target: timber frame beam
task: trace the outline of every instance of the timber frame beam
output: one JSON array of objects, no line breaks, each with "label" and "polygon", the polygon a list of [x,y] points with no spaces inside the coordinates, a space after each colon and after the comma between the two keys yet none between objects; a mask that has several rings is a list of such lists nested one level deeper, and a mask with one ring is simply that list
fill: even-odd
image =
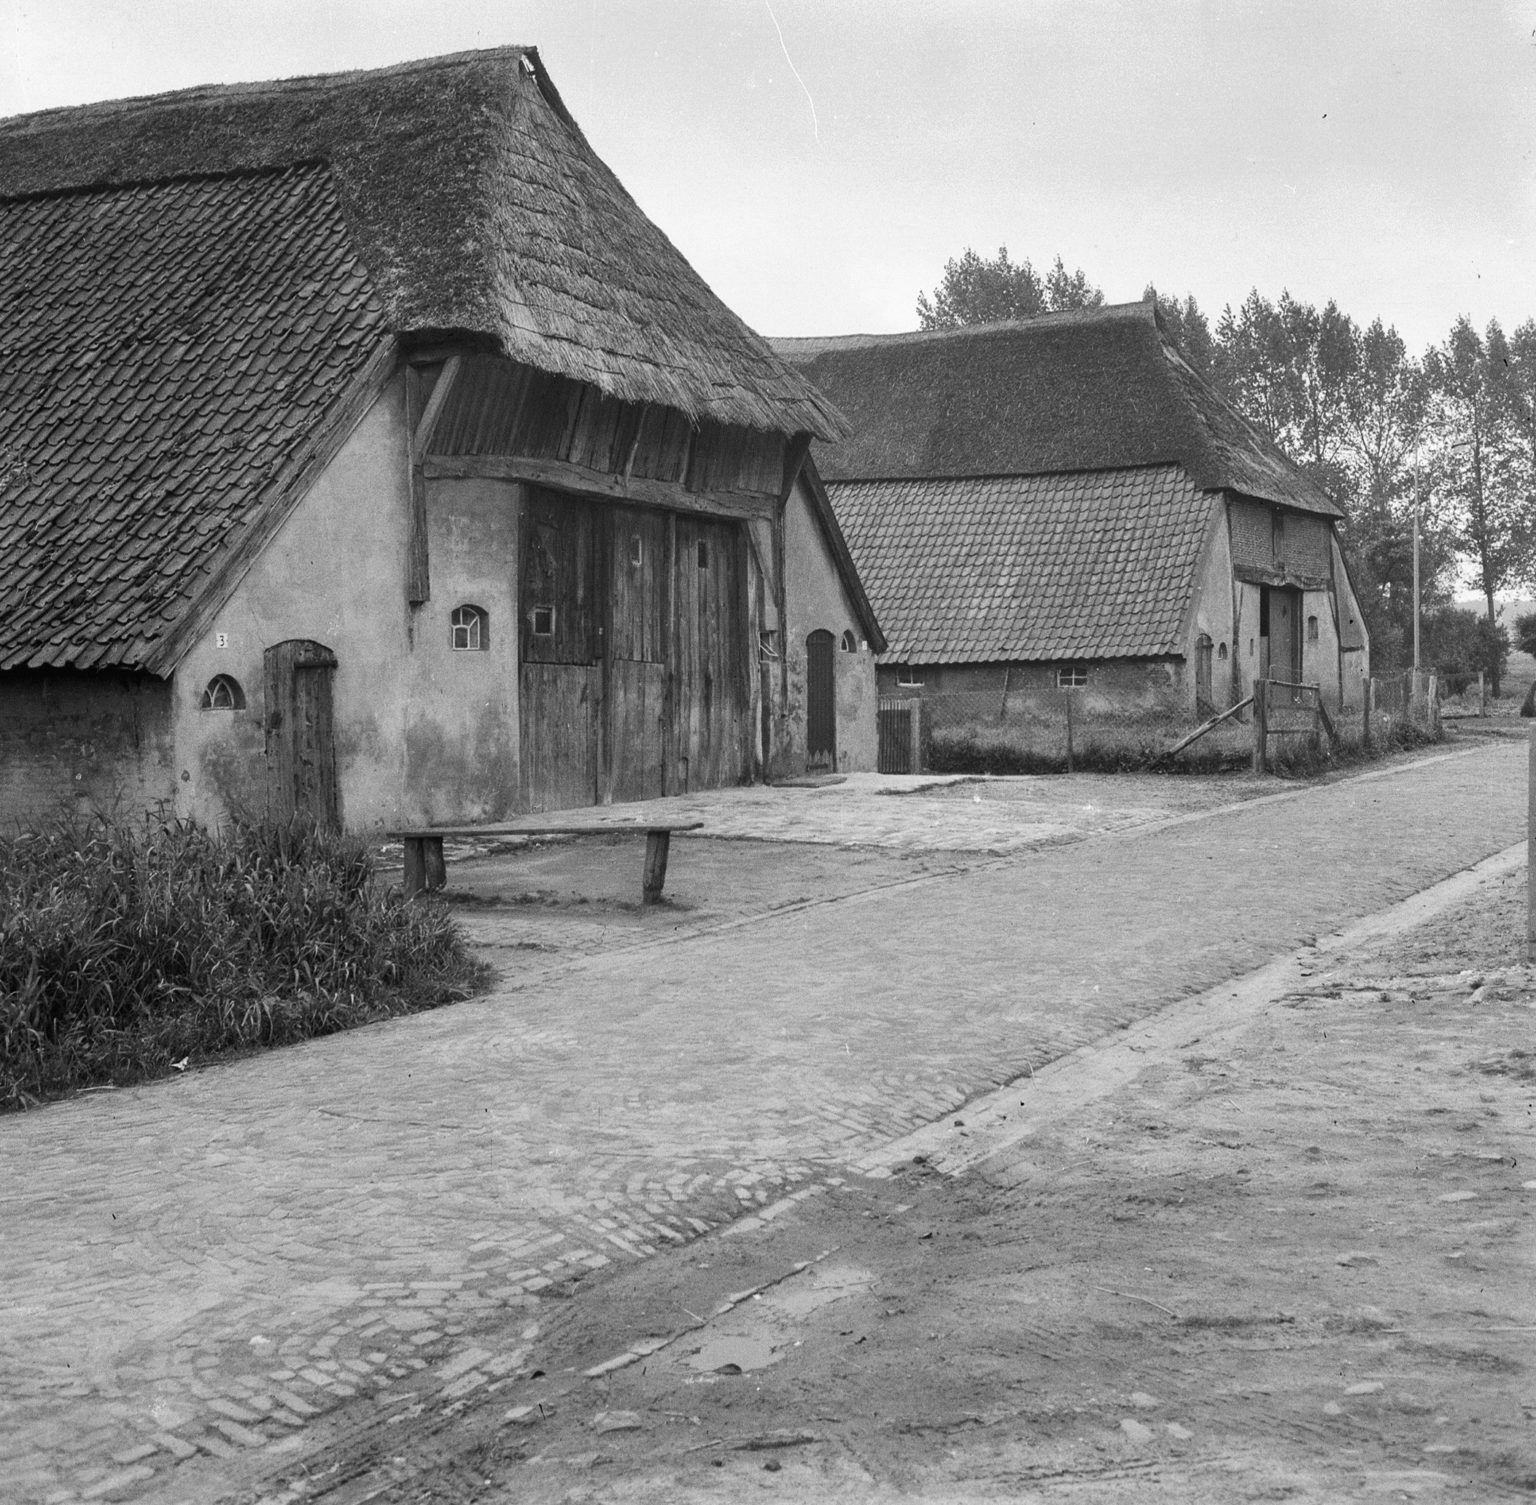
[{"label": "timber frame beam", "polygon": [[427,456],[421,463],[426,479],[459,478],[504,479],[609,498],[631,503],[733,518],[774,517],[778,500],[772,493],[709,490],[687,491],[681,484],[631,476],[626,477],[565,461],[501,455],[467,455],[459,456]]}]

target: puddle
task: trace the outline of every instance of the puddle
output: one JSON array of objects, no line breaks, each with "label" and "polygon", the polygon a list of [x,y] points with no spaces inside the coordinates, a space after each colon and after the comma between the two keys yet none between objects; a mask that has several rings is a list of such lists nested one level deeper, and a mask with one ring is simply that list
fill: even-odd
[{"label": "puddle", "polygon": [[839,1300],[864,1293],[873,1285],[875,1278],[873,1272],[851,1265],[817,1266],[805,1277],[783,1283],[763,1296],[763,1304],[791,1316],[802,1316]]},{"label": "puddle", "polygon": [[772,1343],[762,1337],[726,1336],[711,1340],[687,1360],[689,1367],[707,1373],[743,1373],[764,1368],[778,1361],[780,1356]]}]

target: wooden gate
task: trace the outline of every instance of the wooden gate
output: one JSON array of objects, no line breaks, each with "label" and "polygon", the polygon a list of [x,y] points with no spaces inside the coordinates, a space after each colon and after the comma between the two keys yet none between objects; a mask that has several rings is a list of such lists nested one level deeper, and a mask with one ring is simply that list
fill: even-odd
[{"label": "wooden gate", "polygon": [[311,820],[326,829],[340,829],[341,809],[334,746],[332,694],[332,677],[338,663],[335,654],[326,646],[310,640],[286,640],[264,650],[264,735],[269,818],[285,823],[296,818]]},{"label": "wooden gate", "polygon": [[811,771],[836,769],[835,654],[835,641],[830,631],[819,629],[810,634],[806,639],[807,662],[807,768]]}]

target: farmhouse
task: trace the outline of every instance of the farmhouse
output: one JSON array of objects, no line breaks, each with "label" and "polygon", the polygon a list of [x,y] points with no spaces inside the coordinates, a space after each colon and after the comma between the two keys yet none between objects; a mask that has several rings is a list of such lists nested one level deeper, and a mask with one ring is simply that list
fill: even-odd
[{"label": "farmhouse", "polygon": [[355,827],[453,822],[686,791],[824,767],[873,767],[877,626],[824,493],[801,473],[810,441],[844,434],[836,410],[719,301],[594,154],[532,49],[507,47],[368,72],[191,91],[46,112],[0,122],[0,821],[34,821],[56,807],[163,810],[214,821],[232,810],[311,813]]},{"label": "farmhouse", "polygon": [[1238,704],[1258,677],[1318,684],[1331,707],[1358,700],[1369,660],[1366,632],[1334,529],[1341,512],[1325,493],[1217,395],[1182,359],[1149,302],[958,330],[773,342],[848,416],[851,435],[817,445],[817,464],[888,642],[879,667],[881,694],[923,697],[936,721],[1043,712],[1061,689],[1073,689],[1084,711],[1184,718]]}]

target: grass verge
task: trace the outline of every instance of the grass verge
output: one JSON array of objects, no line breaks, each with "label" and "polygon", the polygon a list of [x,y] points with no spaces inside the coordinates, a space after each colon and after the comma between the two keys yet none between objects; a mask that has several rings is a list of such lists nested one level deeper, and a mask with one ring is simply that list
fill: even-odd
[{"label": "grass verge", "polygon": [[[1190,728],[1172,726],[1162,721],[1086,724],[1074,730],[1072,767],[1075,772],[1209,774],[1245,770],[1252,765],[1253,727],[1235,720],[1219,726],[1171,759],[1164,751]],[[933,729],[926,768],[934,773],[1013,775],[1065,773],[1068,767],[1065,734],[1062,726],[1006,723],[967,723]],[[1303,738],[1272,736],[1269,763],[1273,772],[1284,777],[1309,777],[1440,739],[1409,722],[1382,722],[1370,751],[1366,751],[1352,728],[1324,755]]]},{"label": "grass verge", "polygon": [[88,824],[65,822],[40,833],[0,839],[0,1111],[29,1106],[72,1089],[145,1079],[238,1049],[279,1045],[457,1001],[485,988],[490,972],[470,955],[449,915],[436,903],[411,903],[375,882],[372,858],[361,840],[298,825],[283,828],[238,820],[218,834],[192,823],[147,821],[141,825],[101,821]]}]

